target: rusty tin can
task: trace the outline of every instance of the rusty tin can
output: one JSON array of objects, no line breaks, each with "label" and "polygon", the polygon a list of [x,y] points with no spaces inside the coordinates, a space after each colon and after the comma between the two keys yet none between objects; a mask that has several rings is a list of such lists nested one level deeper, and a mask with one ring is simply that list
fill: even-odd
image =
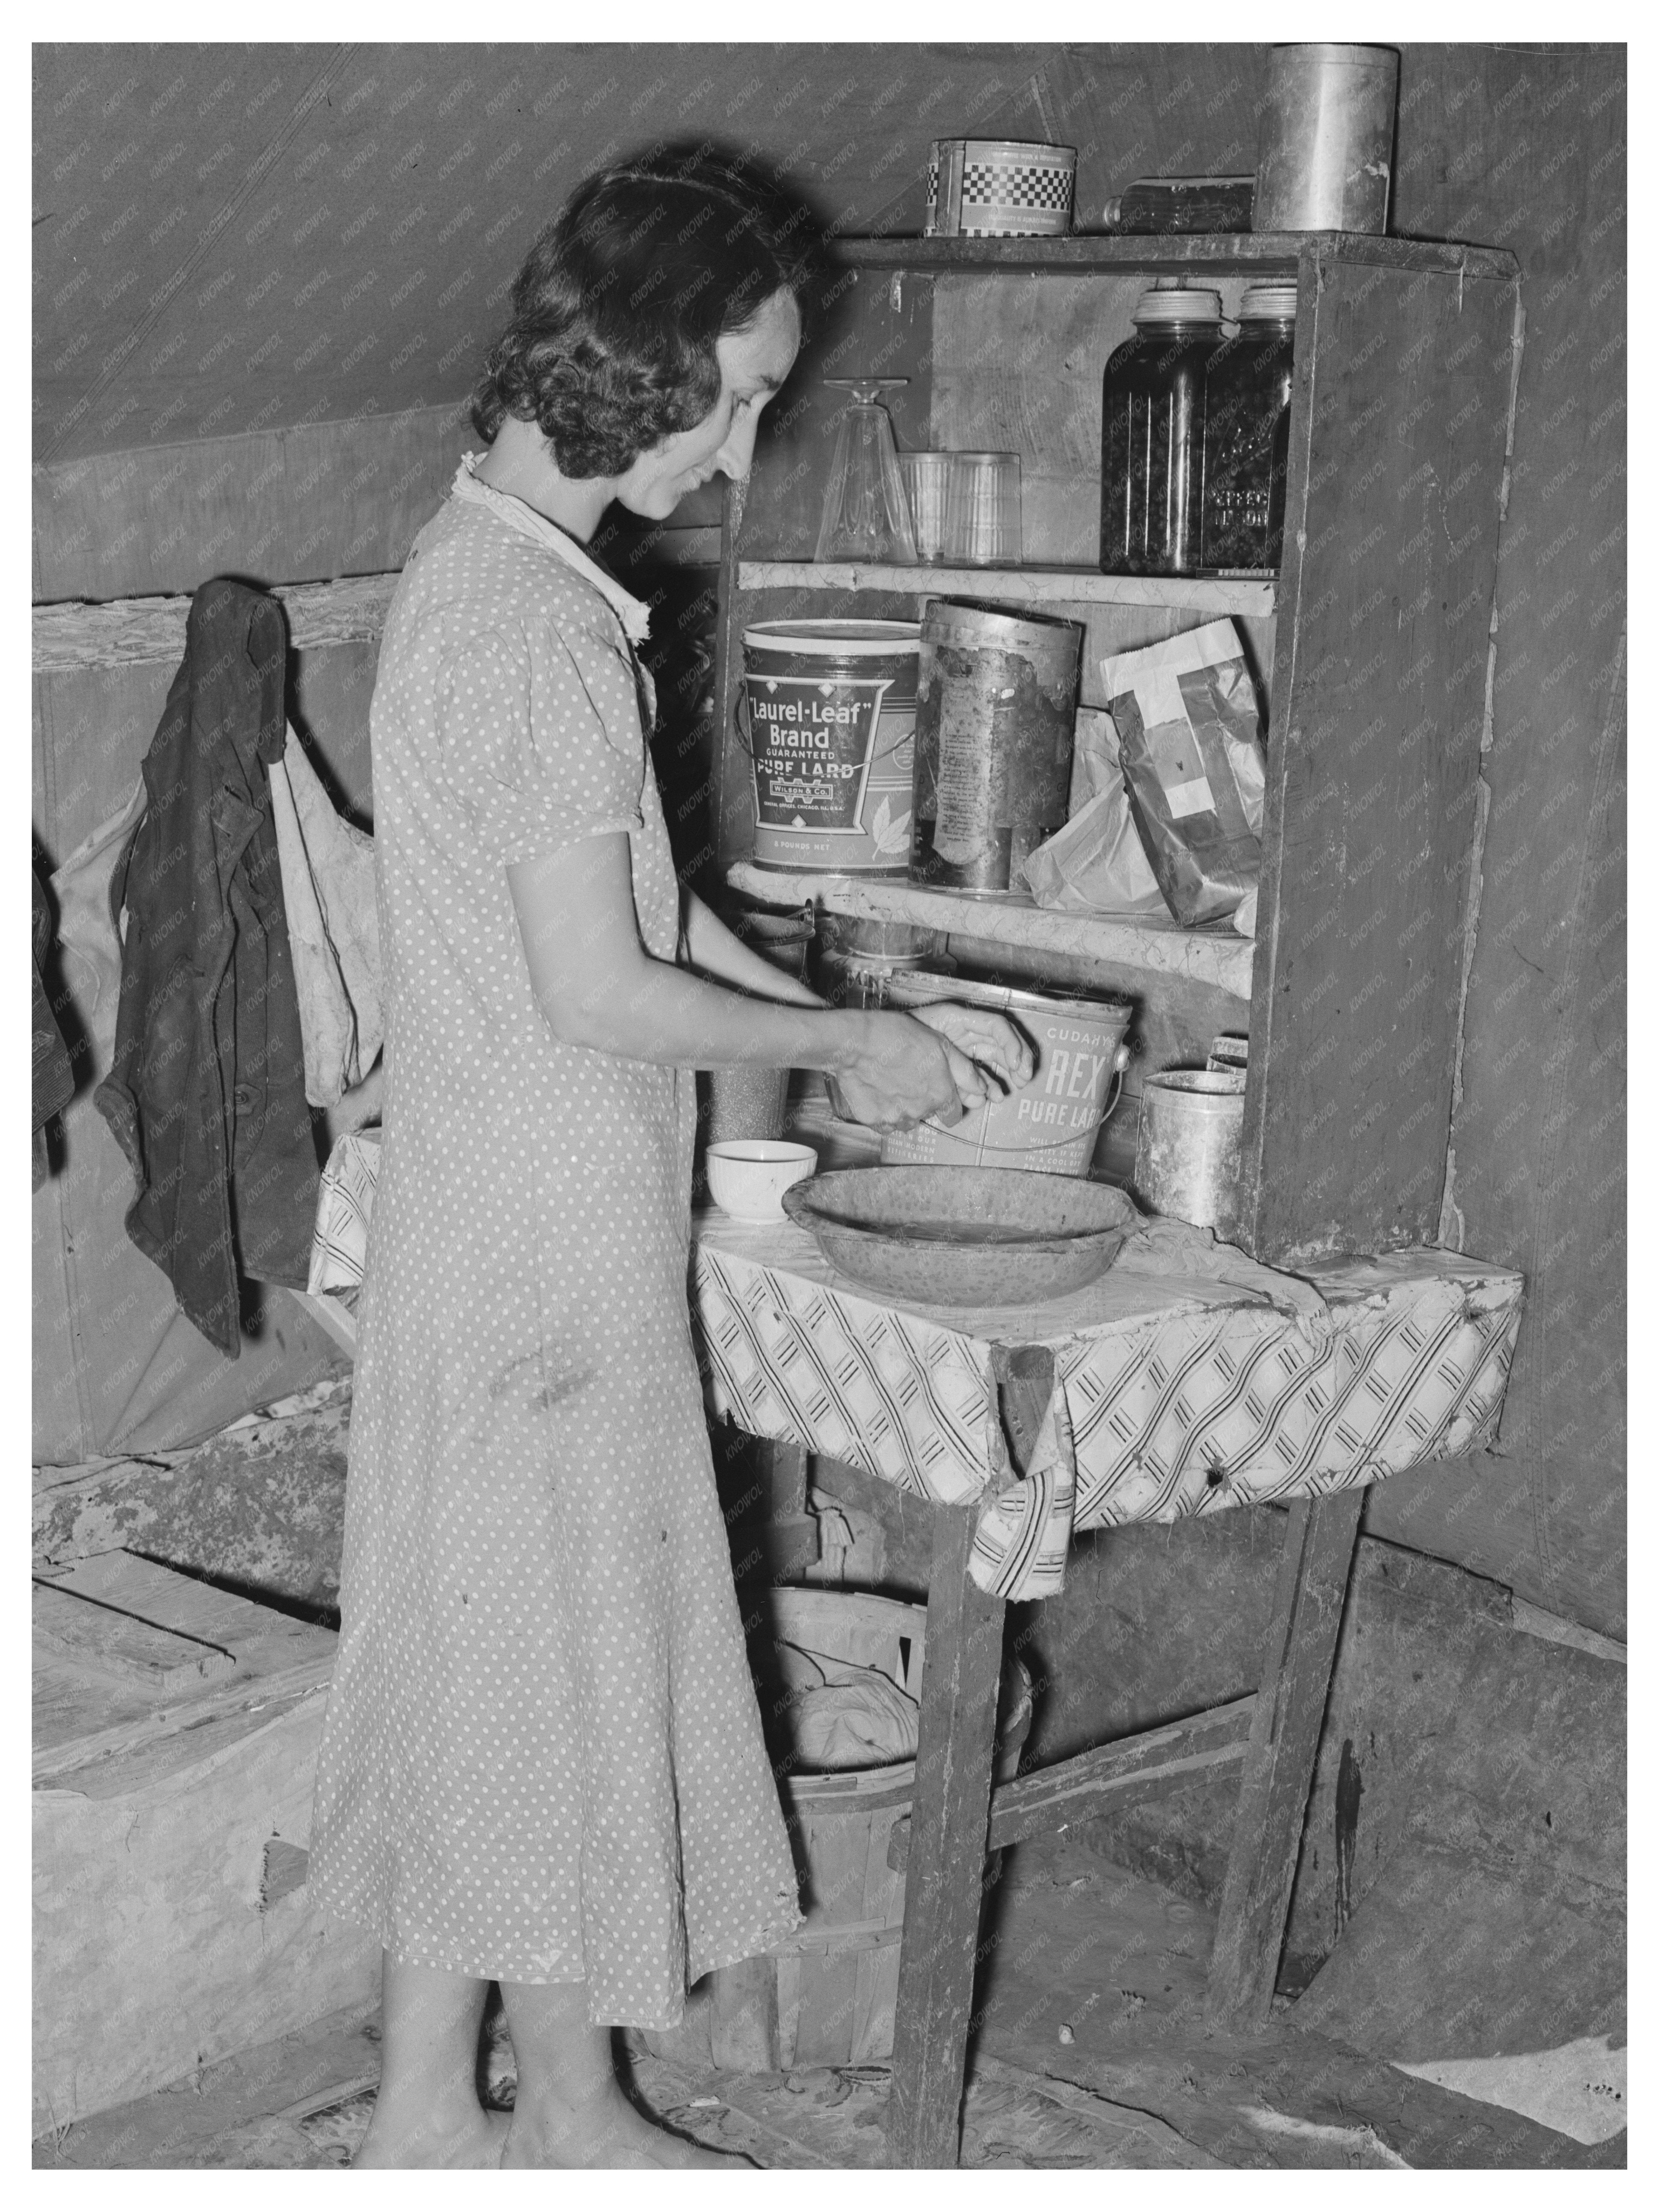
[{"label": "rusty tin can", "polygon": [[918,678],[909,875],[915,883],[988,894],[1008,892],[1028,854],[1066,822],[1083,630],[1079,623],[976,601],[927,601],[923,615]]}]

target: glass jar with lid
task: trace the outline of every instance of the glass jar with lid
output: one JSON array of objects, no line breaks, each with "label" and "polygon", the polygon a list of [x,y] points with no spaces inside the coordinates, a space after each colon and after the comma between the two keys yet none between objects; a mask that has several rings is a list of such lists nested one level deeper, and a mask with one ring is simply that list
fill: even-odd
[{"label": "glass jar with lid", "polygon": [[1223,340],[1220,295],[1212,289],[1183,287],[1154,289],[1142,295],[1134,312],[1135,336],[1115,349],[1106,364],[1103,388],[1101,569],[1109,574],[1186,574],[1202,566],[1202,507],[1206,369]]},{"label": "glass jar with lid", "polygon": [[1243,295],[1237,331],[1211,355],[1206,373],[1201,565],[1211,570],[1277,571],[1282,553],[1297,296],[1294,282],[1253,287]]}]

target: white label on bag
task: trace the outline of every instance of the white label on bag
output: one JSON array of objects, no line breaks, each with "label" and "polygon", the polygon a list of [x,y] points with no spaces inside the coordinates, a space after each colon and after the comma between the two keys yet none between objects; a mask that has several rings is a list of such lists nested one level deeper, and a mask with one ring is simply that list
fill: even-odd
[{"label": "white label on bag", "polygon": [[1179,682],[1181,669],[1160,664],[1146,666],[1137,671],[1132,688],[1146,727],[1164,724],[1185,724],[1188,716]]},{"label": "white label on bag", "polygon": [[1165,795],[1172,818],[1178,819],[1205,812],[1214,814],[1216,811],[1213,795],[1208,780],[1201,775],[1197,778],[1167,787]]}]

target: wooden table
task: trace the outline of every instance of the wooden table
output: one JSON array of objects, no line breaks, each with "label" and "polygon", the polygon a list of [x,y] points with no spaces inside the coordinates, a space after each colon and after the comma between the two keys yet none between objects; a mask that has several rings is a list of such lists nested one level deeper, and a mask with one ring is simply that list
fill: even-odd
[{"label": "wooden table", "polygon": [[[887,2161],[902,2167],[955,2166],[987,1851],[1183,1784],[1215,1768],[1240,1769],[1240,1796],[1209,1978],[1211,2023],[1246,2029],[1264,2021],[1271,2003],[1364,1486],[1383,1474],[1468,1449],[1493,1435],[1520,1315],[1521,1278],[1438,1251],[1330,1266],[1294,1284],[1177,1224],[1158,1224],[1095,1286],[1046,1307],[969,1314],[889,1304],[837,1274],[793,1224],[752,1230],[712,1213],[695,1225],[693,1290],[712,1412],[788,1449],[847,1461],[930,1500],[933,1528],[913,1817],[893,1838],[906,1876]],[[992,1759],[1006,1602],[1056,1589],[1072,1528],[1178,1516],[1265,1499],[1290,1507],[1260,1686],[1255,1695],[993,1787]]]}]

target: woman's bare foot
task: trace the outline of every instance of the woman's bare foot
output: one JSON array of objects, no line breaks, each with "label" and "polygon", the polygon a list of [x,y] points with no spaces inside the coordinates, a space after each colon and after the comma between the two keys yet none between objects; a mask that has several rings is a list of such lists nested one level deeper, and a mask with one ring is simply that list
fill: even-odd
[{"label": "woman's bare foot", "polygon": [[490,2112],[475,2105],[470,2114],[426,2115],[401,2126],[396,2115],[377,2105],[368,2130],[352,2162],[353,2168],[462,2170],[500,2167],[511,2124],[511,2114]]},{"label": "woman's bare foot", "polygon": [[397,1960],[388,1952],[383,1959],[382,2075],[368,2130],[352,2164],[358,2168],[436,2169],[498,2167],[507,2130],[507,2115],[487,2112],[477,2098],[477,2068],[479,2029],[488,1984],[477,1978]]},{"label": "woman's bare foot", "polygon": [[740,2154],[713,2151],[652,2123],[613,2081],[598,2094],[578,2104],[548,2100],[535,2103],[520,2099],[500,2163],[506,2168],[728,2170],[752,2168],[752,2162]]}]

